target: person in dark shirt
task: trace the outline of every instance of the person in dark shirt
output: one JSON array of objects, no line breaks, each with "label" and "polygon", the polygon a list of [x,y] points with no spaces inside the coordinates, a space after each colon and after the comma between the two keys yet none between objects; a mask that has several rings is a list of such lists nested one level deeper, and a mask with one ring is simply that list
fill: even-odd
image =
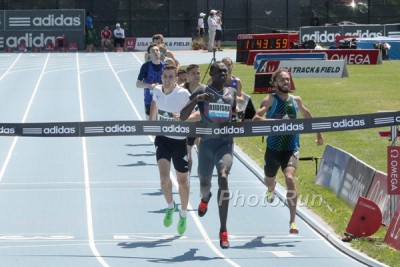
[{"label": "person in dark shirt", "polygon": [[[220,247],[224,249],[229,248],[230,244],[228,239],[227,222],[228,210],[230,194],[228,184],[228,177],[233,161],[233,148],[234,144],[232,136],[223,137],[211,135],[201,137],[199,146],[198,159],[198,173],[200,181],[200,189],[202,197],[198,209],[198,214],[201,218],[206,214],[211,196],[211,181],[214,167],[217,167],[218,179],[218,191],[217,200],[219,209],[220,225],[219,237],[220,241]],[[212,81],[208,87],[204,85],[197,88],[190,97],[190,100],[182,110],[180,116],[181,120],[186,120],[191,115],[194,108],[197,104],[200,117],[202,122],[211,123],[219,123],[230,122],[234,113],[236,112],[236,90],[230,87],[224,87],[228,73],[226,65],[219,61],[212,64],[210,68],[210,74]]]},{"label": "person in dark shirt", "polygon": [[162,84],[161,76],[162,76],[163,69],[165,65],[161,60],[161,56],[160,51],[157,44],[152,44],[146,49],[150,57],[150,61],[145,62],[141,67],[136,84],[136,88],[144,88],[144,101],[146,118],[149,119],[151,102],[152,102],[153,91],[154,87],[158,85],[158,84]]}]

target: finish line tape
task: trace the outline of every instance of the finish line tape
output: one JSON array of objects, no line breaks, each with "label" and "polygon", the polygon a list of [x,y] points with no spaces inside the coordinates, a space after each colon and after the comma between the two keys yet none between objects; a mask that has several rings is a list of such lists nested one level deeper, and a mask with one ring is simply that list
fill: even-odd
[{"label": "finish line tape", "polygon": [[287,119],[268,121],[254,121],[236,122],[220,124],[208,124],[200,122],[158,121],[107,121],[73,122],[35,123],[0,123],[0,136],[19,136],[42,137],[84,137],[107,136],[150,135],[187,136],[189,137],[202,136],[216,136],[223,137],[227,136],[240,137],[274,135],[288,135],[297,133],[302,134],[325,132],[355,130],[400,125],[400,111],[394,112],[387,112],[345,116],[327,117],[307,119]]}]

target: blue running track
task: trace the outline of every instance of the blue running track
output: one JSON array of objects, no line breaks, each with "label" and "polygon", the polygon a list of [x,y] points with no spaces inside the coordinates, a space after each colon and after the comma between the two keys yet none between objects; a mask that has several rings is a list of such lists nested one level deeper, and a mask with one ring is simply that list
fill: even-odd
[{"label": "blue running track", "polygon": [[[301,218],[297,219],[300,232],[298,236],[289,235],[288,210],[277,198],[274,205],[266,205],[261,201],[266,190],[256,173],[236,157],[230,177],[230,189],[233,195],[228,220],[231,248],[227,250],[220,250],[218,238],[219,222],[216,198],[212,199],[206,217],[198,218],[199,187],[196,158],[191,177],[191,190],[187,230],[183,236],[177,235],[176,227],[179,213],[175,214],[173,225],[169,228],[163,227],[163,216],[166,204],[160,191],[159,178],[152,136],[119,136],[115,137],[64,138],[0,137],[0,266],[83,266],[181,266],[324,266],[365,266],[344,254],[315,231]],[[0,54],[0,123],[142,120],[144,116],[143,91],[135,87],[137,76],[143,60],[143,52],[110,53],[52,53]],[[177,51],[176,56],[183,65],[210,62],[212,54],[198,51]],[[217,52],[217,59],[227,56],[235,58],[235,50]],[[214,179],[212,191],[216,197],[217,184]],[[179,203],[175,179],[174,198]]]}]

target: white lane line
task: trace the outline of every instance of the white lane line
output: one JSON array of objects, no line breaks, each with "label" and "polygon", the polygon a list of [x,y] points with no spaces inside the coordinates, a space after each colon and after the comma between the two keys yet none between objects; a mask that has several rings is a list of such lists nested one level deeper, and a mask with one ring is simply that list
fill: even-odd
[{"label": "white lane line", "polygon": [[[33,92],[31,96],[26,109],[23,117],[21,123],[25,123],[27,117],[29,113],[34,99],[39,87],[39,85],[44,75],[45,71],[50,55],[51,54],[48,54],[39,77],[37,81]],[[9,149],[5,160],[0,171],[0,182],[2,181],[5,171],[8,165],[11,158],[17,142],[18,140],[18,136],[17,136],[13,138],[13,141],[10,148]]]},{"label": "white lane line", "polygon": [[[94,255],[101,265],[105,267],[110,267],[107,263],[102,257],[97,248],[95,243],[94,236],[93,222],[91,201],[90,180],[88,164],[88,159],[86,139],[85,137],[82,137],[83,163],[84,172],[85,190],[86,209],[87,219],[87,223],[88,239],[90,248]],[[81,121],[84,121],[83,106],[82,92],[81,81],[81,76],[79,62],[79,53],[76,53],[77,77],[78,83],[79,101],[80,113],[80,117]]]},{"label": "white lane line", "polygon": [[[239,267],[237,266],[241,266],[235,262],[222,253],[214,244],[208,235],[202,224],[193,210],[193,207],[188,202],[188,209],[189,213],[193,219],[200,232],[210,249],[217,255],[225,261],[232,266]],[[143,120],[138,112],[124,86],[120,80],[116,72],[108,58],[106,53],[105,55],[110,65],[111,70],[118,81],[122,90],[123,90],[137,116],[141,120]],[[178,188],[178,184],[176,179],[171,169],[171,180],[174,185],[177,190]],[[133,57],[141,64],[144,63],[132,52]],[[153,143],[154,141],[152,136],[148,136]]]},{"label": "white lane line", "polygon": [[117,80],[117,81],[120,86],[120,87],[125,95],[131,107],[135,113],[137,117],[141,120],[143,120],[142,119],[139,112],[138,111],[130,97],[125,87],[119,77],[111,63],[108,57],[107,53],[104,53],[105,56],[110,68],[114,75]]},{"label": "white lane line", "polygon": [[0,81],[8,74],[19,59],[21,57],[22,53],[20,53],[16,59],[14,61],[9,67],[4,74],[0,77]]}]

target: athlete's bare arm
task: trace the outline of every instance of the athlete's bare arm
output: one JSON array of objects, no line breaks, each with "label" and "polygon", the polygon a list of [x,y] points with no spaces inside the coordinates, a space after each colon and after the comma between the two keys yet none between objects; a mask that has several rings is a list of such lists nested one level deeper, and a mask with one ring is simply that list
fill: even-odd
[{"label": "athlete's bare arm", "polygon": [[263,100],[260,105],[260,107],[257,111],[254,117],[253,116],[253,121],[266,120],[267,120],[264,116],[268,111],[271,107],[273,102],[273,98],[269,93]]},{"label": "athlete's bare arm", "polygon": [[[297,96],[294,96],[294,98],[296,101],[301,114],[302,114],[303,118],[312,118],[312,115],[309,109],[303,105],[301,97]],[[321,133],[317,133],[317,141],[316,139],[317,145],[323,145],[323,139]]]}]

